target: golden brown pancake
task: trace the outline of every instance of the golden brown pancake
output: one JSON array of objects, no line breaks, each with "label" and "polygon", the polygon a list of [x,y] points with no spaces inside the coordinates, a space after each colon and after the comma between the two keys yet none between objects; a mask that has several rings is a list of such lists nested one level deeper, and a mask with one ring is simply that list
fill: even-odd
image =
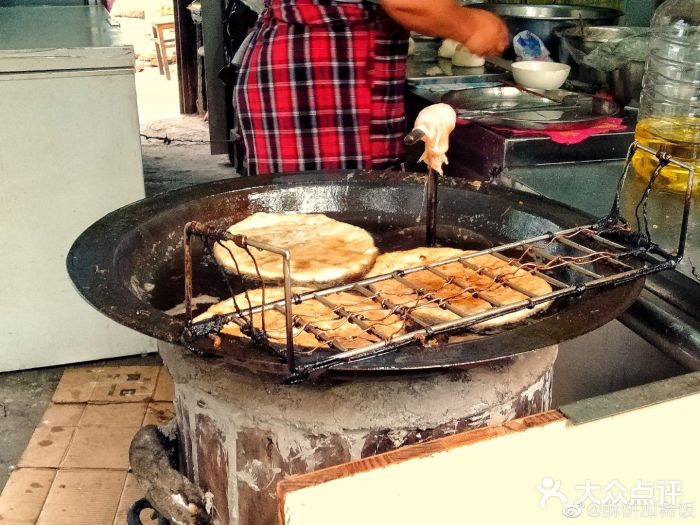
[{"label": "golden brown pancake", "polygon": [[[229,233],[246,235],[251,239],[262,241],[291,252],[291,278],[295,285],[331,285],[362,277],[372,266],[378,255],[378,251],[370,234],[362,228],[338,221],[321,214],[279,213],[269,213],[259,212],[230,227]],[[237,272],[231,253],[235,258],[241,275],[254,279],[259,278],[252,260],[245,250],[228,241],[214,246],[213,255],[229,274]],[[282,257],[276,254],[250,247],[251,252],[255,258],[261,278],[266,282],[279,283],[283,282]]]}]

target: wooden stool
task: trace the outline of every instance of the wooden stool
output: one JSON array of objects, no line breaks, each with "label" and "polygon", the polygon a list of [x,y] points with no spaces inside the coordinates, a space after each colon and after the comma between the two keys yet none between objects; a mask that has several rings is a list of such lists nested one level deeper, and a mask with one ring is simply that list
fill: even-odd
[{"label": "wooden stool", "polygon": [[[174,22],[173,17],[165,17],[165,18],[152,21],[152,30],[159,70],[160,74],[165,74],[167,80],[171,79],[167,54],[166,49],[175,47]],[[166,30],[168,33],[166,36]]]}]

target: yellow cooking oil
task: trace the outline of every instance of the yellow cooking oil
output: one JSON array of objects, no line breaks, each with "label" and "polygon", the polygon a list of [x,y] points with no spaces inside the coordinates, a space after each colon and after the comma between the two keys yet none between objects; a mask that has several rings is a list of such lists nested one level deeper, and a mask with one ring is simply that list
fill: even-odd
[{"label": "yellow cooking oil", "polygon": [[[678,160],[695,166],[694,195],[700,194],[700,117],[650,117],[642,120],[637,124],[635,138],[640,144],[656,151],[663,151]],[[654,188],[667,190],[672,192],[685,193],[687,186],[688,172],[680,167],[669,165],[661,171],[655,183]],[[658,163],[655,157],[638,149],[632,161],[635,174],[647,183]]]}]

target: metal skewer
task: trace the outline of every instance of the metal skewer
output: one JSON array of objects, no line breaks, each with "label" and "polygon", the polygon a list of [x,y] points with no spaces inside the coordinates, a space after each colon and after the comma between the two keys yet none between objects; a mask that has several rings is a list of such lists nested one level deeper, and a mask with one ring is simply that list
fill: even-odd
[{"label": "metal skewer", "polygon": [[437,226],[436,221],[438,193],[438,176],[436,171],[429,167],[426,185],[427,200],[426,198],[426,244],[429,248],[435,246],[436,242],[436,230]]},{"label": "metal skewer", "polygon": [[[436,225],[437,203],[437,180],[438,174],[430,166],[428,170],[428,175],[426,183],[426,244],[429,248],[436,245]],[[420,129],[413,129],[404,139],[404,143],[409,146],[414,145],[425,136],[425,132]]]}]

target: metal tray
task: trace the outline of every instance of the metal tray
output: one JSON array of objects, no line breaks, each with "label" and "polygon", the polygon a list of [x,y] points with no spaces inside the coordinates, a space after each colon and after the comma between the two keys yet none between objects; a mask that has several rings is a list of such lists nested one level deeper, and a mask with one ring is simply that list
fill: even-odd
[{"label": "metal tray", "polygon": [[588,127],[603,119],[616,115],[620,112],[619,106],[612,101],[564,90],[534,91],[527,92],[511,86],[468,89],[449,92],[442,97],[442,101],[454,107],[461,118],[477,121],[483,124],[501,126],[517,129],[540,130],[567,130]]}]

